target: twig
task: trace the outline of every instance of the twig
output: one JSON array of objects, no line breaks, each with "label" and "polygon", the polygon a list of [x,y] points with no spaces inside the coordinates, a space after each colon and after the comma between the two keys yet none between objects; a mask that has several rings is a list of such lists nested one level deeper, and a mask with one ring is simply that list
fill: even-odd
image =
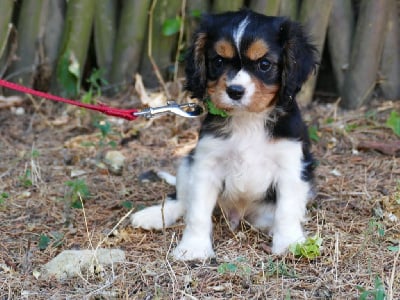
[{"label": "twig", "polygon": [[393,262],[393,266],[389,282],[389,289],[388,296],[388,300],[393,300],[393,285],[395,280],[396,270],[396,265],[400,255],[400,243],[398,244],[399,248],[397,252]]},{"label": "twig", "polygon": [[109,237],[123,221],[134,211],[134,208],[133,208],[125,214],[117,223],[109,232],[98,244],[95,249],[96,252],[97,250]]}]

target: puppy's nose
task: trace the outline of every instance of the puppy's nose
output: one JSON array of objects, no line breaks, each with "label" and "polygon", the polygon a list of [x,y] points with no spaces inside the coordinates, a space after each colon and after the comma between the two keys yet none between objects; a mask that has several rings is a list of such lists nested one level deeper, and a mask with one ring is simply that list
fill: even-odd
[{"label": "puppy's nose", "polygon": [[238,100],[241,99],[245,92],[245,88],[243,86],[239,85],[231,85],[227,87],[226,91],[230,98],[234,100]]}]

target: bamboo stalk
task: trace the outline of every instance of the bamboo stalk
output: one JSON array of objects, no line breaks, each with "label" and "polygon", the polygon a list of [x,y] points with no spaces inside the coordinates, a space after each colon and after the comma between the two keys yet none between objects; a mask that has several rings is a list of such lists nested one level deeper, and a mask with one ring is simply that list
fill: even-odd
[{"label": "bamboo stalk", "polygon": [[297,20],[298,8],[299,5],[298,0],[281,0],[280,2],[279,15],[288,17],[292,20]]},{"label": "bamboo stalk", "polygon": [[380,76],[381,74],[380,86],[383,96],[387,99],[396,100],[400,100],[400,24],[398,15],[399,1],[397,4],[395,0],[387,0],[389,3],[389,12],[386,31],[382,57],[380,67]]},{"label": "bamboo stalk", "polygon": [[359,107],[370,99],[375,88],[379,64],[382,53],[384,38],[384,32],[386,28],[388,11],[388,1],[365,0],[361,2],[358,21],[356,26],[351,55],[351,59],[349,69],[345,77],[342,92],[342,97],[341,106],[345,108],[352,109]]},{"label": "bamboo stalk", "polygon": [[[329,18],[333,2],[332,0],[321,1],[309,0],[303,0],[300,12],[299,20],[304,24],[306,29],[310,36],[312,41],[315,45],[321,56],[324,45]],[[297,101],[303,106],[308,104],[312,101],[318,72],[318,67],[315,74],[310,74],[309,79],[305,83],[297,96]]]},{"label": "bamboo stalk", "polygon": [[115,85],[114,91],[117,91],[132,80],[133,75],[139,70],[140,62],[146,31],[147,20],[148,18],[147,11],[149,7],[149,2],[144,0],[125,0],[123,4],[117,35],[115,43],[114,55],[110,77],[110,83]]},{"label": "bamboo stalk", "polygon": [[345,0],[334,0],[328,28],[328,44],[330,52],[333,71],[336,81],[337,90],[341,93],[341,92],[346,71],[350,63],[351,43],[352,43],[354,23],[354,14],[351,1]]},{"label": "bamboo stalk", "polygon": [[235,11],[243,7],[243,0],[232,0],[228,1],[224,0],[214,0],[212,8],[212,11],[216,13],[219,13],[227,11]]},{"label": "bamboo stalk", "polygon": [[10,32],[10,23],[14,5],[14,1],[12,0],[2,0],[4,1],[0,1],[0,59],[1,59],[5,50]]},{"label": "bamboo stalk", "polygon": [[[146,45],[146,50],[142,57],[140,72],[143,78],[144,83],[146,87],[154,88],[158,86],[158,84],[162,82],[160,77],[172,79],[174,72],[174,64],[173,59],[176,49],[178,34],[167,36],[163,35],[163,25],[166,20],[175,18],[180,15],[181,5],[181,0],[159,0],[154,8],[152,27],[153,31],[151,34],[149,31],[149,37],[151,44]],[[158,75],[155,71],[156,70],[160,72]]]},{"label": "bamboo stalk", "polygon": [[95,5],[94,28],[94,40],[97,64],[99,68],[103,70],[104,77],[109,80],[110,75],[112,66],[113,54],[117,28],[116,29],[117,19],[117,5],[116,1],[112,0],[97,0]]},{"label": "bamboo stalk", "polygon": [[41,49],[43,53],[41,53],[41,62],[39,78],[41,78],[35,82],[35,87],[39,86],[40,89],[44,90],[48,90],[55,72],[57,65],[57,61],[61,43],[65,19],[66,5],[64,0],[51,0],[46,7],[46,20],[42,30],[44,31],[43,36],[43,40],[41,43]]},{"label": "bamboo stalk", "polygon": [[[95,0],[69,0],[67,4],[67,13],[65,23],[57,68],[57,88],[64,94],[70,97],[76,96],[77,90],[73,91],[73,89],[67,89],[61,84],[60,79],[62,76],[66,76],[69,74],[62,74],[65,70],[65,60],[71,60],[71,63],[76,64],[78,76],[77,81],[78,88],[80,85],[80,79],[81,79],[87,56],[92,29],[95,5]],[[71,79],[71,84],[75,80]]]},{"label": "bamboo stalk", "polygon": [[12,81],[20,83],[27,86],[32,86],[35,72],[39,62],[38,53],[38,42],[40,38],[42,23],[46,14],[44,8],[48,4],[48,0],[38,0],[36,1],[24,1],[22,2],[18,17],[18,27],[17,45],[18,45],[16,53],[17,59],[11,65],[7,75]]},{"label": "bamboo stalk", "polygon": [[269,1],[261,0],[252,0],[250,4],[250,8],[255,11],[259,13],[264,14],[270,16],[277,16],[279,13],[280,4],[281,0],[267,0]]}]

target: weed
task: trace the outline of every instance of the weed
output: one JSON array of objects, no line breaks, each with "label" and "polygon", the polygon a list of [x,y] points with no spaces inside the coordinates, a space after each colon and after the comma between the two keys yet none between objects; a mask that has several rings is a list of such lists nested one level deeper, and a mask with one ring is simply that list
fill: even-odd
[{"label": "weed", "polygon": [[296,271],[292,268],[287,265],[284,261],[279,261],[275,262],[274,260],[270,258],[267,262],[263,264],[263,270],[266,276],[270,277],[273,276],[282,276],[286,277],[295,278],[297,277]]},{"label": "weed", "polygon": [[372,235],[376,233],[380,238],[384,237],[385,233],[385,226],[375,218],[373,218],[369,221],[368,226],[368,228],[366,234],[368,235]]},{"label": "weed", "polygon": [[320,132],[319,134],[317,126],[313,125],[314,126],[310,126],[308,129],[309,136],[312,141],[318,142],[320,139]]},{"label": "weed", "polygon": [[0,195],[0,205],[3,205],[5,203],[6,199],[10,198],[9,197],[9,194],[6,192],[2,192]]},{"label": "weed", "polygon": [[50,238],[46,235],[45,234],[41,234],[39,237],[38,249],[39,248],[41,250],[45,250],[47,248],[50,243]]},{"label": "weed", "polygon": [[31,187],[33,185],[32,180],[32,174],[30,169],[26,169],[25,173],[23,175],[19,176],[19,180],[21,185],[26,188]]},{"label": "weed", "polygon": [[89,104],[93,104],[97,101],[94,100],[94,96],[96,97],[100,97],[101,95],[101,88],[104,84],[105,85],[109,83],[104,79],[104,70],[102,69],[94,69],[88,79],[86,80],[89,84],[89,89],[82,97],[82,102],[85,103]]},{"label": "weed", "polygon": [[314,259],[319,256],[320,256],[320,250],[322,243],[322,238],[321,238],[317,235],[313,237],[309,237],[302,243],[298,243],[290,245],[289,249],[295,256],[304,257],[310,259]]},{"label": "weed", "polygon": [[62,245],[63,240],[64,236],[62,233],[56,232],[52,232],[51,231],[50,236],[44,235],[46,234],[41,234],[39,237],[38,247],[40,250],[44,250],[51,244],[52,247],[58,247]]},{"label": "weed", "polygon": [[165,20],[162,26],[162,32],[164,36],[171,36],[177,34],[180,30],[182,19],[178,16],[174,17],[176,18],[170,18]]},{"label": "weed", "polygon": [[99,141],[97,146],[100,148],[104,148],[106,146],[110,146],[114,149],[117,145],[116,141],[110,140],[110,136],[114,133],[112,129],[111,125],[112,124],[107,121],[102,120],[102,121],[97,122],[93,125],[100,130],[100,141]]},{"label": "weed", "polygon": [[65,92],[67,97],[75,97],[79,94],[80,88],[80,66],[78,61],[73,53],[69,51],[65,51],[61,57],[58,65],[57,72],[57,78],[60,84]]},{"label": "weed", "polygon": [[237,258],[235,262],[227,262],[223,263],[218,266],[217,270],[219,274],[225,274],[230,273],[239,274],[240,276],[244,276],[248,277],[251,273],[251,269],[246,263],[245,259],[240,257],[238,258]]},{"label": "weed", "polygon": [[397,112],[393,110],[394,111],[391,111],[390,115],[386,122],[386,126],[387,126],[392,129],[392,130],[396,135],[400,137],[400,114]]},{"label": "weed", "polygon": [[70,207],[82,209],[82,204],[80,200],[84,201],[90,197],[90,194],[89,189],[85,181],[81,179],[75,179],[77,180],[73,180],[65,182],[65,185],[69,187],[70,188],[65,197],[65,199],[71,200],[70,201],[71,205],[72,206]]},{"label": "weed", "polygon": [[385,288],[381,278],[378,276],[376,276],[373,290],[367,290],[361,286],[357,286],[357,288],[361,293],[359,299],[362,300],[372,299],[377,300],[384,300],[386,297]]}]

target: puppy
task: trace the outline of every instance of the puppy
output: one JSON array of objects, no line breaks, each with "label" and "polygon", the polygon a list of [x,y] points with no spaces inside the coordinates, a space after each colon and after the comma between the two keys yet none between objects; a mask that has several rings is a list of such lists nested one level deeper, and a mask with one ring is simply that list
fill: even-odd
[{"label": "puppy", "polygon": [[184,215],[186,224],[182,239],[173,252],[175,258],[181,260],[204,259],[215,255],[212,246],[212,214],[217,202],[229,220],[231,227],[235,228],[243,218],[261,230],[269,229],[273,237],[272,252],[278,254],[284,253],[290,244],[303,241],[305,237],[302,226],[312,182],[313,162],[307,129],[302,120],[295,96],[316,65],[316,49],[309,41],[300,25],[282,17],[269,17],[247,10],[204,16],[186,58],[186,88],[193,96],[208,102],[209,112],[202,124],[197,145],[182,161],[177,173],[177,199],[167,199],[162,210],[161,205],[148,208],[131,215],[132,226],[147,229],[158,229],[171,225]]}]

